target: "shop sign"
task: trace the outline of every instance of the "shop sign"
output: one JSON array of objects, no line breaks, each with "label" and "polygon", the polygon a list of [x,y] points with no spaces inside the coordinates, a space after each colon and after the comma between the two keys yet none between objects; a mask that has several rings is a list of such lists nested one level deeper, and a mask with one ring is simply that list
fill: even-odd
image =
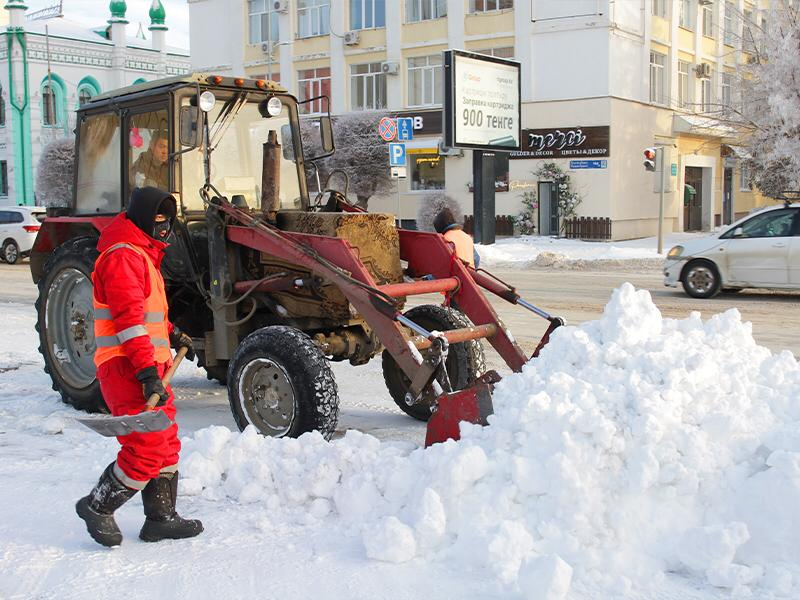
[{"label": "shop sign", "polygon": [[440,135],[442,132],[442,110],[434,110],[432,111],[406,112],[397,113],[398,120],[406,118],[411,120],[413,129],[413,135]]},{"label": "shop sign", "polygon": [[523,129],[522,134],[521,147],[519,151],[510,153],[509,159],[547,158],[608,157],[610,153],[610,126],[598,126],[596,127],[583,127],[540,129]]}]

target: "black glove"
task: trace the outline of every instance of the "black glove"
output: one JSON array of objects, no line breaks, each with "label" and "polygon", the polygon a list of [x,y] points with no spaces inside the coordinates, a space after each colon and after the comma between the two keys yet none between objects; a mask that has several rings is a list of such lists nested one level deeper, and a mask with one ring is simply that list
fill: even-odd
[{"label": "black glove", "polygon": [[163,406],[169,397],[158,374],[158,370],[155,366],[151,366],[136,372],[136,378],[143,384],[143,395],[146,403],[154,393],[159,395],[159,400],[155,406]]},{"label": "black glove", "polygon": [[185,358],[193,362],[195,358],[195,352],[191,338],[185,333],[181,331],[178,327],[174,327],[172,332],[169,336],[169,340],[172,348],[178,350],[183,347],[187,347],[187,352]]}]

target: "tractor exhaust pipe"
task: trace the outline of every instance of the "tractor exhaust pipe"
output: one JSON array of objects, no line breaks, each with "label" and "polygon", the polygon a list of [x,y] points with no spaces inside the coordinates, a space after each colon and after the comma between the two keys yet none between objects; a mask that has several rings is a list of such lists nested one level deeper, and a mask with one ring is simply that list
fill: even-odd
[{"label": "tractor exhaust pipe", "polygon": [[268,221],[274,223],[280,208],[280,169],[281,147],[275,130],[269,130],[267,142],[263,143],[260,209]]}]

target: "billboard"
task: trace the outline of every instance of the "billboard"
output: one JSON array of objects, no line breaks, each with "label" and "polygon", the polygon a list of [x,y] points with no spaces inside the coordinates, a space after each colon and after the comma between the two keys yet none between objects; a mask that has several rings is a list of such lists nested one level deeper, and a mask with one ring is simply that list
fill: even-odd
[{"label": "billboard", "polygon": [[520,150],[521,105],[520,100],[520,64],[515,61],[457,50],[444,51],[445,85],[445,100],[444,113],[445,145],[449,147],[507,151]]}]

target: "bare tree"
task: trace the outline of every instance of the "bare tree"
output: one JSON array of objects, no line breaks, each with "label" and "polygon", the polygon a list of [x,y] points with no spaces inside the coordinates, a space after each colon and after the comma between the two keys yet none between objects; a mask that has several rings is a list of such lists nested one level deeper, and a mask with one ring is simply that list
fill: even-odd
[{"label": "bare tree", "polygon": [[[388,160],[388,144],[382,140],[378,132],[378,123],[387,113],[380,111],[358,111],[335,117],[333,121],[334,137],[336,150],[333,156],[317,162],[323,184],[329,175],[337,170],[344,171],[349,178],[349,192],[355,195],[360,206],[367,208],[369,199],[374,195],[389,192],[392,184]],[[319,135],[304,128],[303,136],[304,146],[308,138]],[[342,183],[338,188],[345,187]]]}]

